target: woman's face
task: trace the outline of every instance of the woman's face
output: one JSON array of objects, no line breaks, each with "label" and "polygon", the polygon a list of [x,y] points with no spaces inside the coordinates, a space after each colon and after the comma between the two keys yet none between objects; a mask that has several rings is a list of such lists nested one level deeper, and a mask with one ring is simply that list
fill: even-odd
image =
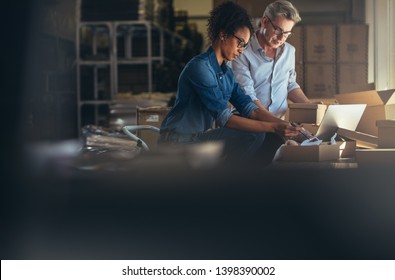
[{"label": "woman's face", "polygon": [[221,36],[221,38],[220,38],[222,42],[221,51],[222,55],[226,60],[231,61],[237,58],[244,50],[246,48],[249,41],[251,35],[250,32],[249,28],[245,27],[239,29],[237,29],[234,34],[230,34]]}]

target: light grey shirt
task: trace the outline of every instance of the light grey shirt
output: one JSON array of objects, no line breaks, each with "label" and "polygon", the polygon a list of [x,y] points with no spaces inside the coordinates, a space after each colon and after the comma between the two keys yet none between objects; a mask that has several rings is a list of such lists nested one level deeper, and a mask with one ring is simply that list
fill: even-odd
[{"label": "light grey shirt", "polygon": [[287,42],[277,49],[277,53],[275,59],[266,56],[264,51],[260,45],[255,34],[251,38],[250,46],[235,60],[231,62],[232,69],[240,85],[247,95],[249,95],[253,101],[258,100],[274,115],[280,118],[285,115],[288,105],[287,98],[290,91],[301,86],[296,83],[295,60],[295,48]]}]

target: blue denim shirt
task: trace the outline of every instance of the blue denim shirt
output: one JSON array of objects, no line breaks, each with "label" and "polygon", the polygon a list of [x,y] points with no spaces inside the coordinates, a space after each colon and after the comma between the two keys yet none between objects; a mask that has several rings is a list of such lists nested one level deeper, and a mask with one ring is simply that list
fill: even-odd
[{"label": "blue denim shirt", "polygon": [[161,127],[161,132],[168,131],[184,134],[189,134],[200,133],[212,128],[215,120],[220,127],[224,127],[232,114],[228,106],[228,101],[236,108],[241,115],[248,117],[252,112],[258,108],[252,101],[250,97],[243,92],[236,81],[232,71],[224,62],[220,67],[213,48],[209,47],[207,51],[195,57],[189,61],[183,70],[179,78],[177,95],[175,103],[173,107],[163,121]]},{"label": "blue denim shirt", "polygon": [[288,107],[287,99],[289,92],[296,88],[301,87],[296,83],[295,60],[295,48],[290,44],[286,42],[280,47],[277,50],[276,58],[274,59],[266,56],[264,51],[260,45],[255,34],[251,38],[250,46],[235,60],[231,62],[231,66],[238,81],[243,89],[254,101],[258,100],[274,115],[280,118],[284,116]]}]

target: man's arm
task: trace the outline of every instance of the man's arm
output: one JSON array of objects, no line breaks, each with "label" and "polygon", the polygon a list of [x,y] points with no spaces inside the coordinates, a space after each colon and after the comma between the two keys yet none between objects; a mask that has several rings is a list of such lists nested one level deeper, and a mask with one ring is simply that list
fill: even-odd
[{"label": "man's arm", "polygon": [[296,88],[292,90],[288,93],[288,99],[295,103],[312,103],[306,96],[303,91],[299,88]]}]

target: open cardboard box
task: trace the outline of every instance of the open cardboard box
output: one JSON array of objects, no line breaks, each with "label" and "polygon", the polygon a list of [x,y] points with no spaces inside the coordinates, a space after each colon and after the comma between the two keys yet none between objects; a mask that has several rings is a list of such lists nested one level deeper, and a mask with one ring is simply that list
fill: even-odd
[{"label": "open cardboard box", "polygon": [[336,143],[338,145],[339,151],[339,158],[355,158],[356,154],[357,143],[355,140],[344,137],[339,137],[337,138],[342,140],[337,140]]},{"label": "open cardboard box", "polygon": [[312,146],[302,146],[282,145],[277,151],[273,161],[280,161],[303,162],[316,162],[336,160],[340,158],[351,158],[355,157],[356,143],[354,140],[348,139],[342,139],[338,138],[336,141],[336,144],[328,144],[328,142],[324,142],[320,145]]},{"label": "open cardboard box", "polygon": [[290,121],[300,123],[305,123],[320,124],[323,117],[328,106],[321,104],[299,103],[290,103],[288,107],[289,107],[289,117],[288,117]]},{"label": "open cardboard box", "polygon": [[350,93],[344,93],[336,95],[336,99],[338,100],[339,104],[368,104],[357,127],[356,130],[357,131],[376,136],[378,136],[378,129],[376,125],[376,120],[382,120],[395,119],[395,89],[390,89],[392,90],[378,91],[374,90]]},{"label": "open cardboard box", "polygon": [[331,160],[337,160],[339,157],[339,145],[328,145],[327,143],[323,143],[323,144],[315,146],[299,146],[283,145],[278,149],[274,158],[274,161],[282,161],[305,162],[315,162]]},{"label": "open cardboard box", "polygon": [[356,146],[360,148],[377,148],[378,146],[378,137],[376,136],[364,133],[358,131],[354,131],[342,128],[338,128],[337,132],[338,136],[357,141],[356,142]]}]

